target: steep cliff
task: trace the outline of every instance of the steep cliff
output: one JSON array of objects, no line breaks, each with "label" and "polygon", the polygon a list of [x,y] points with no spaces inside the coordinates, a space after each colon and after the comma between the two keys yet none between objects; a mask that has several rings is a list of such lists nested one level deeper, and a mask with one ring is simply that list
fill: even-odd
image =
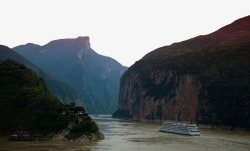
[{"label": "steep cliff", "polygon": [[33,44],[29,44],[23,45],[13,48],[17,52],[25,57],[37,66],[44,70],[48,71],[65,82],[69,84],[80,93],[83,98],[82,104],[84,105],[88,113],[110,113],[114,112],[117,108],[117,104],[119,87],[119,80],[123,73],[127,68],[123,66],[115,60],[109,57],[104,56],[100,55],[90,48],[89,37],[79,37],[74,39],[61,39],[52,41],[45,45],[41,46]]},{"label": "steep cliff", "polygon": [[135,73],[131,73],[129,78],[122,78],[121,83],[123,86],[120,90],[121,94],[119,100],[119,109],[124,109],[129,110],[132,115],[133,119],[139,120],[146,119],[150,120],[153,119],[183,120],[194,120],[196,117],[196,110],[198,106],[198,97],[199,91],[201,87],[199,77],[200,76],[191,74],[176,75],[176,71],[169,70],[165,71],[155,70],[150,75],[149,79],[141,80],[139,76]]},{"label": "steep cliff", "polygon": [[229,125],[233,127],[241,126],[244,127],[250,127],[249,113],[250,107],[249,91],[250,79],[249,71],[250,61],[250,16],[237,21],[209,35],[203,36],[199,36],[195,38],[168,46],[160,48],[148,54],[129,68],[123,75],[120,82],[119,109],[113,116],[131,117],[136,120],[145,120],[143,119],[153,120],[157,119],[162,120],[195,121],[201,123],[220,125]]}]

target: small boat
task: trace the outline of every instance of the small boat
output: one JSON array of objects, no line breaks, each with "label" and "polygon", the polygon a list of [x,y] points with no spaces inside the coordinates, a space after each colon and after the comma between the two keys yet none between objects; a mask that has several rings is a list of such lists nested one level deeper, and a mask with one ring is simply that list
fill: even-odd
[{"label": "small boat", "polygon": [[160,132],[165,132],[184,135],[196,136],[200,136],[200,132],[199,127],[198,127],[194,124],[190,124],[174,122],[166,122],[162,124],[159,129]]},{"label": "small boat", "polygon": [[18,134],[14,134],[12,135],[7,139],[10,141],[33,141],[36,140],[29,135]]}]

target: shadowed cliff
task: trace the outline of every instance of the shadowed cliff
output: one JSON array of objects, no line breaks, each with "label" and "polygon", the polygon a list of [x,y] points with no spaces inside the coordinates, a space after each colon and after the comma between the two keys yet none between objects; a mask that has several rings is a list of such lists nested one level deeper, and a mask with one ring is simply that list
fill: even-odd
[{"label": "shadowed cliff", "polygon": [[203,36],[199,36],[183,42],[177,43],[154,50],[130,67],[123,75],[120,82],[119,105],[119,109],[114,115],[126,116],[139,120],[156,120],[195,121],[199,123],[218,125],[229,125],[233,127],[250,127],[249,114],[250,107],[249,90],[250,79],[249,70],[250,63],[249,62],[250,58],[249,54],[250,50],[250,15],[228,25],[211,34]]}]

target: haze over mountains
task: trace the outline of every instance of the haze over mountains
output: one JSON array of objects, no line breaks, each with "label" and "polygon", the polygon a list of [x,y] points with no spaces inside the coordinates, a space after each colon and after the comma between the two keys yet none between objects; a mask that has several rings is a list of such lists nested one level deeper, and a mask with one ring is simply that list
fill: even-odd
[{"label": "haze over mountains", "polygon": [[[98,127],[86,113],[83,107],[77,107],[64,104],[58,99],[52,95],[52,94],[48,89],[43,79],[30,69],[12,59],[8,59],[0,63],[0,134],[1,138],[11,135],[15,132],[17,136],[9,140],[16,140],[20,141],[37,139],[38,140],[72,140],[79,139],[82,137],[86,137],[90,140],[95,139],[103,139]],[[72,111],[77,113],[79,111],[83,114],[72,114]],[[27,138],[28,136],[32,136],[32,138]],[[24,134],[29,134],[25,136]]]},{"label": "haze over mountains", "polygon": [[25,58],[11,49],[5,46],[1,45],[0,46],[0,63],[5,60],[10,59],[14,60],[19,63],[22,64],[36,72],[39,76],[43,78],[48,88],[53,94],[55,96],[61,100],[65,101],[66,102],[68,101],[75,102],[79,105],[82,105],[83,98],[82,97],[75,89],[68,84],[64,82],[58,78],[43,70],[42,70],[33,64]]},{"label": "haze over mountains", "polygon": [[250,21],[250,15],[236,21],[231,24],[224,27],[215,32],[208,35],[200,36],[181,42],[173,44],[169,46],[162,47],[151,52],[131,66],[123,75],[120,82],[119,105],[119,110],[112,116],[117,117],[130,117],[137,120],[156,120],[195,121],[199,123],[217,125],[229,125],[233,128],[238,127],[250,128],[250,116],[249,112],[250,108],[250,91],[249,87],[250,83]]},{"label": "haze over mountains", "polygon": [[[233,128],[240,126],[250,128],[250,119],[249,111],[250,107],[249,96],[250,74],[250,15],[236,21],[210,34],[200,36],[181,42],[159,48],[149,53],[129,68],[123,66],[112,58],[100,55],[93,50],[90,45],[89,37],[80,37],[73,39],[61,39],[52,41],[47,44],[42,46],[30,43],[13,48],[17,54],[8,48],[1,46],[2,54],[0,60],[13,57],[36,71],[43,78],[53,94],[63,101],[73,101],[84,105],[88,113],[113,113],[117,108],[117,99],[118,101],[118,109],[113,117],[128,117],[137,120],[156,120],[195,121],[199,123],[217,125],[229,125]],[[30,63],[19,55],[17,53],[19,53],[33,63]],[[118,97],[119,83],[120,85],[119,100]],[[45,81],[51,81],[52,85]],[[55,81],[59,81],[56,85]],[[37,66],[43,70],[38,69]]]},{"label": "haze over mountains", "polygon": [[123,73],[127,68],[123,66],[112,58],[103,56],[96,53],[90,46],[89,37],[79,37],[75,39],[66,39],[54,40],[43,46],[38,45],[29,43],[25,45],[18,46],[13,49],[17,52],[22,55],[33,63],[37,66],[51,73],[62,80],[69,84],[79,92],[83,97],[84,101],[82,102],[88,113],[110,113],[114,112],[117,108],[118,93],[119,87],[119,80]]}]

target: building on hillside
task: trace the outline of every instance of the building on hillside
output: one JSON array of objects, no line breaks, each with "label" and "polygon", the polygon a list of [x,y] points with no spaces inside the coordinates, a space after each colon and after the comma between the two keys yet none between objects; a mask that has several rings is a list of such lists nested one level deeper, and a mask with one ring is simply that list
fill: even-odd
[{"label": "building on hillside", "polygon": [[62,114],[67,114],[67,113],[71,114],[75,114],[82,115],[86,114],[85,111],[86,110],[82,107],[80,106],[75,106],[75,103],[71,102],[65,102],[63,103],[65,106],[66,107],[62,110],[61,111]]}]

